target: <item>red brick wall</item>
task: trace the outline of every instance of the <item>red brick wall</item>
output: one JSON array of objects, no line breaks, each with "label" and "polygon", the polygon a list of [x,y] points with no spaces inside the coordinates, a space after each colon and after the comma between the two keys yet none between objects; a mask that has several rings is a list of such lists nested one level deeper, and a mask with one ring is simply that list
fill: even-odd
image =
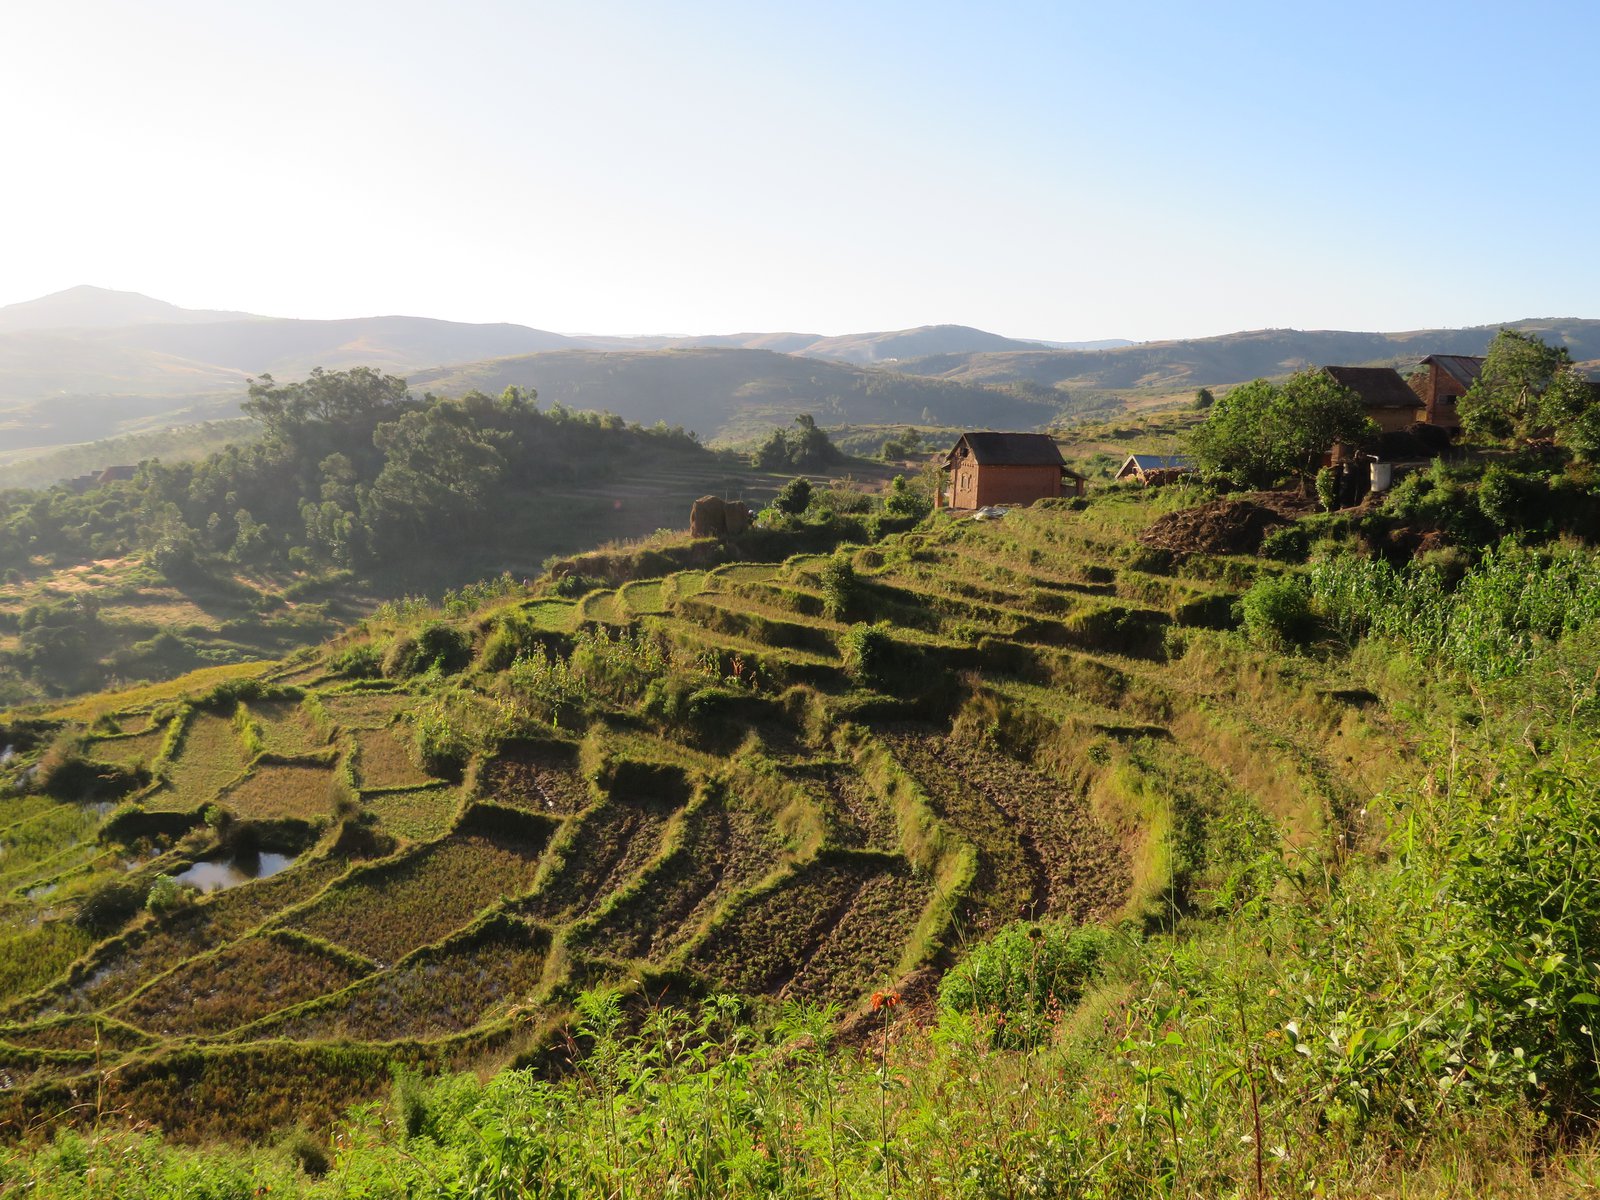
[{"label": "red brick wall", "polygon": [[1060,466],[1042,466],[989,466],[976,468],[975,507],[991,505],[1025,505],[1042,498],[1061,496],[1062,479]]},{"label": "red brick wall", "polygon": [[1446,428],[1456,428],[1461,425],[1455,401],[1466,392],[1454,378],[1444,373],[1434,364],[1429,364],[1426,372],[1414,374],[1408,382],[1424,404],[1423,421]]}]

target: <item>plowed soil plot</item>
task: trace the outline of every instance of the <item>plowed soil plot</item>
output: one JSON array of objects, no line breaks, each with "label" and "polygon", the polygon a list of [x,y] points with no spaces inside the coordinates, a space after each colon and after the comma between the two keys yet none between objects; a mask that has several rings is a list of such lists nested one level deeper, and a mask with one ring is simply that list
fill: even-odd
[{"label": "plowed soil plot", "polygon": [[212,957],[189,961],[119,1008],[115,1015],[138,1028],[166,1035],[214,1034],[230,1029],[279,1009],[346,986],[362,973],[356,968],[327,952],[267,936],[256,936],[226,948]]},{"label": "plowed soil plot", "polygon": [[1122,903],[1131,878],[1126,857],[1113,838],[1097,825],[1083,800],[1014,760],[954,743],[942,736],[899,734],[887,739],[897,758],[918,779],[936,812],[979,849],[979,870],[971,919],[981,928],[991,928],[1011,920],[1050,914],[1085,920],[1104,915]]},{"label": "plowed soil plot", "polygon": [[673,853],[651,867],[638,890],[603,919],[584,941],[617,957],[660,957],[689,939],[726,894],[757,881],[776,861],[777,843],[769,822],[750,812],[711,804],[685,814],[683,842]]},{"label": "plowed soil plot", "polygon": [[508,748],[500,757],[485,765],[480,774],[480,790],[485,797],[506,805],[548,814],[567,815],[579,812],[594,801],[588,787],[577,771],[577,748],[555,745],[522,744]]},{"label": "plowed soil plot", "polygon": [[298,1041],[325,1040],[385,1041],[406,1038],[424,1039],[450,1035],[473,1027],[485,1013],[526,995],[537,985],[544,963],[544,952],[524,931],[499,930],[471,946],[453,946],[437,954],[423,955],[328,999],[254,1027],[241,1036],[256,1038],[284,1037]]},{"label": "plowed soil plot", "polygon": [[893,852],[899,847],[897,820],[888,803],[876,794],[858,777],[843,770],[828,770],[820,782],[820,787],[827,798],[824,806],[831,820],[832,831],[839,844],[853,848],[867,848]]},{"label": "plowed soil plot", "polygon": [[615,796],[580,819],[576,834],[560,853],[565,857],[522,908],[526,912],[541,919],[566,920],[592,913],[614,891],[639,874],[660,851],[662,836],[675,807],[667,800],[652,798],[625,799]]},{"label": "plowed soil plot", "polygon": [[341,882],[292,922],[302,931],[364,954],[383,964],[393,963],[409,951],[428,944],[465,925],[501,896],[516,896],[531,884],[543,845],[508,837],[458,834],[394,863],[382,864],[365,873]]},{"label": "plowed soil plot", "polygon": [[814,953],[797,972],[781,994],[848,1006],[865,992],[894,983],[902,955],[911,933],[933,895],[931,884],[913,879],[908,867],[869,879]]},{"label": "plowed soil plot", "polygon": [[[733,988],[753,994],[778,992],[805,974],[809,965],[823,950],[868,884],[896,869],[877,858],[836,856],[807,866],[776,888],[746,902],[728,916],[694,952],[694,965]],[[840,979],[840,968],[824,961],[814,974],[818,993],[845,986],[857,991],[870,988],[881,973],[876,962],[859,965],[860,979]],[[896,963],[904,947],[904,936],[886,927],[880,930],[882,956]]]},{"label": "plowed soil plot", "polygon": [[1258,550],[1265,535],[1273,529],[1288,522],[1272,509],[1248,501],[1234,500],[1218,500],[1194,508],[1176,511],[1158,519],[1138,536],[1145,545],[1177,551],[1219,554],[1251,554]]}]

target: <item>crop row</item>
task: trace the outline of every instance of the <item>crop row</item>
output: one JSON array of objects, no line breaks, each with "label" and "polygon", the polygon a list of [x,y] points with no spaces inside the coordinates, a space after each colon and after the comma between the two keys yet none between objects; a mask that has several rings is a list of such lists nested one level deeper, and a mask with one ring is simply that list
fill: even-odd
[{"label": "crop row", "polygon": [[292,916],[292,927],[356,951],[383,964],[395,962],[411,950],[434,942],[470,922],[473,917],[501,897],[514,897],[527,890],[534,877],[547,833],[539,838],[519,831],[509,834],[461,831],[404,857],[370,867],[337,884],[308,908]]},{"label": "crop row", "polygon": [[477,778],[480,794],[496,802],[540,813],[566,815],[577,813],[593,803],[593,795],[578,769],[577,746],[566,742],[515,742],[503,748],[498,756],[481,767]]},{"label": "crop row", "polygon": [[688,940],[726,895],[753,884],[777,864],[780,843],[769,816],[745,807],[727,805],[719,800],[690,806],[675,826],[669,850],[612,902],[580,937],[577,943],[622,958],[661,958]]},{"label": "crop row", "polygon": [[115,1016],[141,1029],[167,1036],[212,1035],[243,1025],[277,1010],[344,987],[367,971],[343,956],[283,935],[261,934],[230,944],[213,954],[190,959],[113,1010]]},{"label": "crop row", "polygon": [[[831,852],[798,869],[771,887],[757,891],[732,907],[691,953],[691,963],[730,987],[751,994],[776,994],[801,972],[869,881],[890,869],[886,856]],[[897,960],[903,943],[897,943],[892,952]]]},{"label": "crop row", "polygon": [[503,917],[440,948],[425,950],[338,993],[248,1028],[242,1034],[254,1038],[283,1037],[298,1041],[331,1040],[386,1041],[401,1039],[432,1039],[461,1032],[481,1022],[485,1015],[528,996],[541,979],[549,936]]},{"label": "crop row", "polygon": [[541,920],[562,921],[586,915],[600,906],[611,893],[638,874],[659,852],[669,819],[679,806],[675,798],[656,796],[613,796],[572,821],[553,849],[551,862],[535,893],[518,907]]}]

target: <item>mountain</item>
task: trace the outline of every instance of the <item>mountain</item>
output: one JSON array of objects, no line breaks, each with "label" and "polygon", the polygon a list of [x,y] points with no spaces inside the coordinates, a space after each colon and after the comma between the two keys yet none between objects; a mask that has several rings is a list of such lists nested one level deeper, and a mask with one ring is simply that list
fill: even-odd
[{"label": "mountain", "polygon": [[172,324],[201,324],[250,317],[247,313],[187,309],[137,293],[82,285],[33,300],[0,307],[0,332],[46,329],[89,329],[153,323]]},{"label": "mountain", "polygon": [[1055,343],[1013,339],[968,326],[940,325],[909,329],[829,336],[787,332],[766,332],[678,337],[582,337],[574,340],[587,349],[618,350],[690,349],[697,348],[762,349],[865,365],[869,365],[937,354],[952,354],[1054,348],[1079,345],[1132,344],[1120,341],[1109,343]]},{"label": "mountain", "polygon": [[899,371],[966,383],[1027,383],[1046,388],[1154,389],[1171,390],[1232,384],[1256,378],[1286,375],[1309,365],[1403,363],[1434,353],[1483,354],[1501,327],[1534,332],[1549,343],[1566,345],[1577,363],[1600,362],[1600,321],[1574,318],[1544,318],[1459,329],[1434,329],[1392,333],[1274,329],[1243,332],[1202,339],[1143,343],[1100,350],[1063,351],[1045,350],[950,353],[896,363]]},{"label": "mountain", "polygon": [[454,396],[474,389],[494,394],[511,385],[536,387],[542,405],[561,404],[574,409],[603,410],[647,424],[660,420],[690,428],[707,437],[738,438],[810,412],[823,424],[923,423],[1032,428],[1052,420],[1069,400],[1065,394],[1034,389],[1020,391],[926,378],[764,350],[730,349],[673,349],[653,351],[551,351],[411,374],[413,389]]}]

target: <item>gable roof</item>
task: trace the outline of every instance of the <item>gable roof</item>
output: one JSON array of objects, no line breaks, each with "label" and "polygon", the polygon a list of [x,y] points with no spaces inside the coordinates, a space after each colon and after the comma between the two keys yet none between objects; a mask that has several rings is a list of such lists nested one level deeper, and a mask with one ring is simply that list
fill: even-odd
[{"label": "gable roof", "polygon": [[1193,458],[1186,455],[1173,455],[1141,454],[1135,453],[1128,456],[1120,469],[1125,470],[1131,465],[1140,472],[1156,470],[1193,470],[1195,465]]},{"label": "gable roof", "polygon": [[976,463],[981,466],[1049,466],[1066,467],[1055,440],[1047,434],[975,431],[963,434],[945,461],[949,465],[962,445],[966,445]]},{"label": "gable roof", "polygon": [[1425,365],[1432,364],[1459,383],[1462,387],[1470,388],[1480,375],[1485,358],[1478,356],[1452,355],[1430,355],[1422,360]]},{"label": "gable roof", "polygon": [[1357,394],[1367,408],[1415,409],[1421,406],[1422,401],[1394,368],[1325,366],[1321,369],[1341,384]]}]

